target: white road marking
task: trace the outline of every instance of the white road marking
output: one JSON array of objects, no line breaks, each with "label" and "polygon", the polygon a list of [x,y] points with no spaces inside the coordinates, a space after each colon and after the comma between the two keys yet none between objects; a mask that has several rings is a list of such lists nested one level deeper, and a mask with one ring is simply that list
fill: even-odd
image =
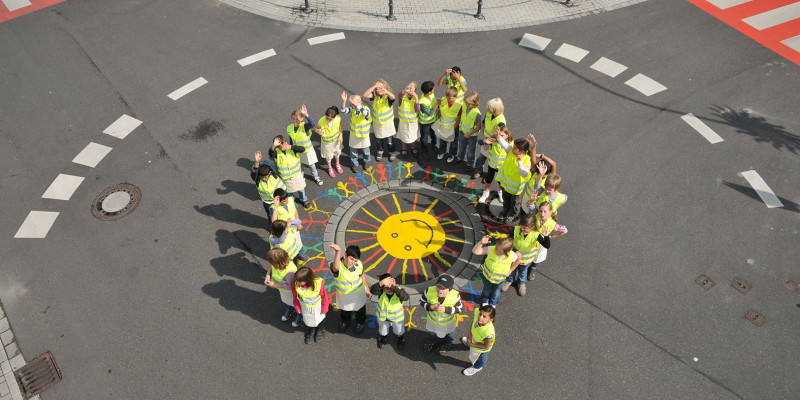
[{"label": "white road marking", "polygon": [[127,115],[123,115],[102,132],[118,138],[123,139],[135,129],[143,122]]},{"label": "white road marking", "polygon": [[185,95],[202,86],[209,82],[201,77],[200,77],[178,89],[169,94],[168,97],[173,100],[177,100]]},{"label": "white road marking", "polygon": [[35,211],[31,211],[15,235],[14,238],[45,238],[49,230],[52,226],[56,218],[60,214],[57,212]]},{"label": "white road marking", "polygon": [[742,21],[758,30],[763,30],[796,19],[800,18],[800,2],[794,3],[743,19]]},{"label": "white road marking", "polygon": [[721,9],[725,9],[740,5],[748,2],[753,0],[706,0],[711,4]]},{"label": "white road marking", "polygon": [[69,200],[75,191],[85,178],[82,177],[64,174],[59,174],[51,184],[42,196],[42,198],[62,200]]},{"label": "white road marking", "polygon": [[91,142],[72,160],[72,162],[94,168],[113,148],[106,146]]},{"label": "white road marking", "polygon": [[774,208],[783,207],[783,203],[778,198],[771,189],[755,170],[751,170],[740,173],[748,182],[762,199],[768,208]]},{"label": "white road marking", "polygon": [[783,40],[781,43],[799,52],[800,52],[800,35],[794,37]]},{"label": "white road marking", "polygon": [[244,58],[237,61],[243,67],[265,59],[277,55],[273,48],[268,50],[263,51]]},{"label": "white road marking", "polygon": [[542,51],[548,46],[551,41],[551,39],[527,33],[525,33],[518,43],[519,46],[525,47],[533,49],[537,51]]},{"label": "white road marking", "polygon": [[712,144],[718,143],[724,140],[714,131],[693,114],[689,113],[681,117],[681,119],[693,128],[705,138]]},{"label": "white road marking", "polygon": [[563,43],[555,53],[556,56],[562,57],[577,63],[581,61],[589,52],[589,51],[583,49],[566,43]]},{"label": "white road marking", "polygon": [[601,57],[600,59],[590,66],[590,68],[598,71],[608,76],[613,78],[615,77],[627,69],[628,67],[618,63],[605,57]]},{"label": "white road marking", "polygon": [[625,84],[639,91],[645,95],[648,96],[655,94],[667,89],[666,87],[654,80],[642,74],[637,74],[637,75],[625,82]]},{"label": "white road marking", "polygon": [[311,38],[307,39],[310,45],[314,45],[333,41],[346,39],[343,31],[338,33],[332,34]]},{"label": "white road marking", "polygon": [[2,0],[2,1],[8,9],[10,11],[14,11],[18,9],[26,7],[31,5],[31,4],[29,0]]}]

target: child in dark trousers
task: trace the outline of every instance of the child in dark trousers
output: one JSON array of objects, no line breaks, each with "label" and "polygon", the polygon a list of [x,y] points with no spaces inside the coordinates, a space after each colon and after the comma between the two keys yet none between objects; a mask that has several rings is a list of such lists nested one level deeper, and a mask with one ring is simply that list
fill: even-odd
[{"label": "child in dark trousers", "polygon": [[352,318],[354,313],[356,321],[355,331],[357,335],[362,333],[365,328],[366,318],[366,300],[371,297],[371,293],[367,285],[366,278],[363,274],[363,265],[360,259],[361,253],[358,246],[348,246],[345,252],[345,256],[341,257],[341,247],[332,243],[329,247],[335,250],[335,256],[330,265],[330,270],[336,284],[336,304],[340,310],[340,319],[339,330],[343,332],[347,329],[348,323]]},{"label": "child in dark trousers", "polygon": [[424,81],[420,88],[423,93],[423,97],[419,99],[420,109],[419,115],[420,133],[420,145],[423,157],[426,161],[430,158],[428,145],[430,145],[431,150],[435,150],[435,148],[438,144],[438,139],[435,134],[432,126],[436,119],[436,110],[434,105],[438,103],[434,94],[435,83],[431,81]]},{"label": "child in dark trousers", "polygon": [[376,314],[378,325],[379,337],[377,341],[377,348],[382,348],[387,342],[390,326],[397,339],[397,347],[401,350],[405,348],[405,343],[404,336],[405,330],[404,325],[405,313],[403,303],[409,300],[409,296],[405,290],[396,285],[395,279],[389,273],[384,273],[379,278],[379,282],[375,284],[370,288],[370,292],[378,297],[378,301],[376,304]]}]

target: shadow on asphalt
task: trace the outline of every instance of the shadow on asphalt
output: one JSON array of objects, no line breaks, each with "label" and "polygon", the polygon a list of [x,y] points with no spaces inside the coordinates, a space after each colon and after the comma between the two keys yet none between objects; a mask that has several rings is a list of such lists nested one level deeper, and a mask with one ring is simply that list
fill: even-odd
[{"label": "shadow on asphalt", "polygon": [[215,258],[210,261],[211,266],[214,268],[218,276],[223,277],[231,277],[243,281],[250,282],[256,284],[263,284],[266,275],[266,271],[258,265],[249,260],[244,252],[239,252],[227,256]]},{"label": "shadow on asphalt", "polygon": [[[762,200],[756,191],[751,187],[741,185],[727,181],[723,181],[724,185],[729,187],[757,201],[758,202],[763,204]],[[781,197],[777,198],[782,202],[784,206],[782,208],[792,212],[796,213],[800,212],[800,205]]]},{"label": "shadow on asphalt", "polygon": [[244,182],[229,180],[225,180],[220,183],[223,188],[216,189],[216,193],[219,195],[225,195],[234,192],[249,200],[254,201],[260,200],[259,196],[255,188],[255,184],[251,181]]},{"label": "shadow on asphalt", "polygon": [[794,154],[800,153],[800,136],[786,131],[784,127],[770,123],[763,117],[744,110],[736,110],[729,106],[725,105],[715,105],[710,108],[713,114],[721,118],[725,124],[735,128],[737,132],[743,134],[753,137],[757,143],[769,143],[777,150],[785,149],[790,151]]},{"label": "shadow on asphalt", "polygon": [[234,280],[224,279],[218,282],[206,284],[202,288],[202,292],[210,297],[218,299],[220,305],[227,310],[239,312],[263,324],[269,324],[286,333],[291,333],[297,330],[288,322],[280,321],[285,308],[276,290],[267,290],[266,285],[264,291],[257,291],[238,286]]},{"label": "shadow on asphalt", "polygon": [[263,216],[259,215],[255,215],[251,213],[233,208],[228,204],[220,203],[222,204],[213,204],[200,207],[196,205],[192,207],[199,213],[215,218],[221,221],[233,223],[246,227],[261,229],[265,229],[267,226],[267,219]]}]

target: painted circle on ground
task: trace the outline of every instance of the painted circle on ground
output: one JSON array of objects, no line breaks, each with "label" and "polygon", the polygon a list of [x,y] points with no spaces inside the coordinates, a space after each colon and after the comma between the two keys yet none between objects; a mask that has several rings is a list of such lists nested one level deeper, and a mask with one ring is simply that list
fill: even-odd
[{"label": "painted circle on ground", "polygon": [[126,207],[129,203],[131,199],[131,195],[124,191],[119,191],[113,193],[109,195],[102,201],[101,206],[104,211],[110,213],[115,213],[121,210]]}]

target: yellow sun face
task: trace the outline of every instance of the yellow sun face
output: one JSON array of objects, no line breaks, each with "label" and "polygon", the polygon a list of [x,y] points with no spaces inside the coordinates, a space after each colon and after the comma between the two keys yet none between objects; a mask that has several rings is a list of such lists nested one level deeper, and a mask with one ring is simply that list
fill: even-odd
[{"label": "yellow sun face", "polygon": [[411,211],[390,216],[381,224],[377,232],[377,240],[389,254],[399,259],[416,259],[424,257],[436,252],[441,248],[445,241],[445,233],[443,228],[432,215],[418,211]]}]

